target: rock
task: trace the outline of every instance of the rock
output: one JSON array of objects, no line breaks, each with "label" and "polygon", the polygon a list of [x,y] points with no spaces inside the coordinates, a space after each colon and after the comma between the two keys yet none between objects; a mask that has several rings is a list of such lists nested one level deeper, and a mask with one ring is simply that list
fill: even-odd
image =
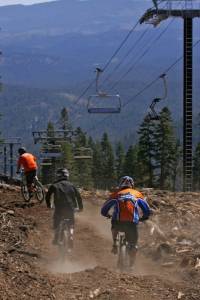
[{"label": "rock", "polygon": [[185,294],[179,291],[177,298],[177,299],[181,299],[184,295]]},{"label": "rock", "polygon": [[200,268],[200,259],[198,257],[196,260],[195,269]]},{"label": "rock", "polygon": [[163,267],[170,267],[174,265],[174,262],[166,262],[161,265]]},{"label": "rock", "polygon": [[10,215],[14,215],[15,214],[14,210],[9,210],[5,212]]}]

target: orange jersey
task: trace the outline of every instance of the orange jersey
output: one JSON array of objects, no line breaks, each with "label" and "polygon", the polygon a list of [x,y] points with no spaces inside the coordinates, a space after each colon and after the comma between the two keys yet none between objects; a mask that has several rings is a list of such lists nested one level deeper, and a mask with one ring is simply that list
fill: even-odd
[{"label": "orange jersey", "polygon": [[116,220],[122,222],[132,222],[136,224],[138,224],[140,219],[141,214],[142,214],[142,218],[144,217],[147,219],[150,213],[149,207],[147,203],[144,199],[144,197],[142,193],[138,191],[131,188],[123,188],[125,189],[120,189],[112,193],[109,198],[104,204],[101,210],[101,214],[106,217],[109,215],[109,210],[113,208],[112,219],[112,220]]},{"label": "orange jersey", "polygon": [[119,195],[127,194],[128,193],[132,194],[135,198],[141,198],[143,199],[144,197],[142,193],[134,189],[130,188],[125,188],[121,190],[120,189],[112,193],[109,198],[111,199],[115,198]]},{"label": "orange jersey", "polygon": [[21,155],[18,160],[18,168],[23,167],[25,172],[27,172],[32,171],[37,169],[36,157],[33,155],[29,153],[25,153]]}]

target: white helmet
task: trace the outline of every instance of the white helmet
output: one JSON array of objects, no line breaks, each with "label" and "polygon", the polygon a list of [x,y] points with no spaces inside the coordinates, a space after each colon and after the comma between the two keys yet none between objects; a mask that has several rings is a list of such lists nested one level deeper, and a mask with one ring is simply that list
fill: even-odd
[{"label": "white helmet", "polygon": [[69,171],[65,168],[61,168],[57,170],[56,173],[57,178],[64,178],[68,179],[69,177]]},{"label": "white helmet", "polygon": [[134,186],[134,181],[132,177],[128,176],[124,176],[120,178],[119,183],[119,188],[126,187],[128,187],[133,188]]}]

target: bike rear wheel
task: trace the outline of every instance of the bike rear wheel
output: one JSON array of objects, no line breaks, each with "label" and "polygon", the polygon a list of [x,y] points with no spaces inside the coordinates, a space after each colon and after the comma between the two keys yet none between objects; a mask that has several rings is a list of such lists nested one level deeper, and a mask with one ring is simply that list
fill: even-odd
[{"label": "bike rear wheel", "polygon": [[40,203],[42,203],[43,202],[45,198],[45,194],[43,186],[38,180],[35,180],[35,189],[36,189],[35,191],[36,197],[39,202]]},{"label": "bike rear wheel", "polygon": [[67,229],[63,229],[65,230],[62,230],[60,239],[59,240],[59,256],[62,262],[63,261],[64,261],[66,257],[66,255],[68,251],[68,244],[69,234]]},{"label": "bike rear wheel", "polygon": [[129,255],[126,242],[125,241],[123,236],[121,235],[120,234],[119,241],[119,246],[118,255],[117,268],[122,272],[127,271],[127,270],[129,267]]}]

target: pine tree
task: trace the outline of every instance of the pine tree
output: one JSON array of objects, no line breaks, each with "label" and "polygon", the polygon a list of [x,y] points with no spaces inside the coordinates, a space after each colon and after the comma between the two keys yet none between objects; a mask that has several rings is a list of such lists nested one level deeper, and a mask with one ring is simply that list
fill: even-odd
[{"label": "pine tree", "polygon": [[60,116],[59,122],[58,122],[60,126],[59,128],[63,130],[71,130],[72,128],[72,127],[69,121],[68,110],[65,108],[64,107],[61,111]]},{"label": "pine tree", "polygon": [[[47,127],[47,135],[49,139],[48,138],[48,143],[56,144],[55,143],[55,134],[54,130],[55,132],[54,124],[52,122],[48,122]],[[53,139],[50,139],[51,138]]]},{"label": "pine tree", "polygon": [[153,187],[154,185],[154,157],[155,147],[154,138],[155,130],[155,126],[154,122],[151,121],[148,115],[146,115],[140,127],[138,133],[139,137],[138,148],[138,155],[137,172],[137,176],[138,184],[144,186],[149,187]]},{"label": "pine tree", "polygon": [[115,165],[117,181],[119,181],[119,180],[124,174],[124,168],[125,152],[123,146],[121,142],[118,142],[116,146],[116,156]]},{"label": "pine tree", "polygon": [[198,143],[195,149],[193,161],[193,185],[195,190],[200,190],[200,143]]},{"label": "pine tree", "polygon": [[93,144],[93,149],[92,147],[93,152],[92,169],[92,176],[94,184],[94,187],[98,189],[103,188],[102,180],[104,177],[103,171],[102,167],[103,161],[102,151],[100,142],[97,141],[97,142]]},{"label": "pine tree", "polygon": [[87,147],[87,137],[85,131],[84,133],[80,127],[76,127],[78,128],[75,131],[75,146],[78,147]]},{"label": "pine tree", "polygon": [[104,133],[102,137],[101,144],[101,148],[102,164],[101,168],[102,172],[102,184],[104,189],[108,189],[112,187],[116,183],[115,164],[114,154],[113,149],[108,137],[107,133]]},{"label": "pine tree", "polygon": [[76,174],[76,182],[80,185],[87,188],[91,188],[93,186],[92,173],[92,159],[91,150],[88,146],[88,143],[86,133],[84,133],[80,127],[78,127],[75,132],[75,140],[74,144],[75,150],[74,150],[77,155],[75,155],[74,170]]},{"label": "pine tree", "polygon": [[69,170],[70,176],[70,180],[75,180],[74,167],[73,151],[72,144],[69,142],[66,141],[61,143],[62,159],[60,160],[59,167],[63,168],[67,168]]},{"label": "pine tree", "polygon": [[135,146],[131,146],[129,147],[127,152],[125,156],[125,158],[123,170],[124,175],[132,177],[134,180],[135,181],[137,182],[137,166],[138,164],[137,159],[138,149],[137,145]]},{"label": "pine tree", "polygon": [[156,148],[154,157],[155,161],[155,165],[157,170],[158,180],[158,186],[162,189],[167,189],[172,188],[172,172],[173,166],[175,162],[176,156],[176,151],[177,143],[176,138],[174,132],[172,120],[171,113],[167,107],[164,107],[161,112],[159,116],[159,121],[156,126],[155,143]]},{"label": "pine tree", "polygon": [[175,143],[174,147],[172,149],[172,156],[173,160],[172,169],[172,190],[175,191],[176,189],[178,175],[180,175],[179,178],[181,178],[181,168],[180,164],[182,155],[182,148],[179,140],[176,140]]},{"label": "pine tree", "polygon": [[[41,169],[42,180],[43,184],[47,184],[51,183],[55,180],[55,176],[56,168],[55,158],[47,158],[42,160],[42,171]],[[55,141],[54,124],[51,122],[50,121],[47,125],[47,135],[48,139],[45,143],[44,142],[42,147],[45,148],[47,153],[49,153],[53,151],[49,148],[53,145],[55,145]]]}]

